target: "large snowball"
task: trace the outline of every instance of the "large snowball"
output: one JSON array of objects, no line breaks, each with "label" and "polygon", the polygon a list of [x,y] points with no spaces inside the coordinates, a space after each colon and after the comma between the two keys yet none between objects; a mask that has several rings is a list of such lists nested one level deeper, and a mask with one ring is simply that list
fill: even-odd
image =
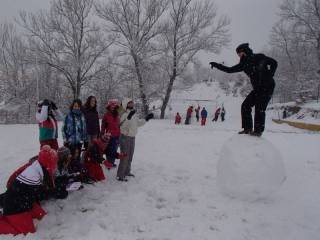
[{"label": "large snowball", "polygon": [[280,152],[270,142],[263,138],[237,134],[231,138],[223,145],[217,167],[217,182],[221,191],[231,197],[249,201],[254,201],[269,198],[281,185],[285,179],[285,173],[284,164]]}]

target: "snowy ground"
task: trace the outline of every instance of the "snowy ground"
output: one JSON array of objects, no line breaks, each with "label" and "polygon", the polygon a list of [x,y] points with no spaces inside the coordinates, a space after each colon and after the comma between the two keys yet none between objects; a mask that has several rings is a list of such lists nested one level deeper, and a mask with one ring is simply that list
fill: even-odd
[{"label": "snowy ground", "polygon": [[[246,202],[226,197],[219,192],[216,182],[216,166],[223,143],[239,129],[239,118],[232,118],[227,118],[227,122],[209,123],[207,127],[202,127],[195,124],[190,126],[175,126],[171,120],[153,120],[140,129],[137,139],[133,168],[136,177],[125,184],[115,181],[115,170],[106,171],[107,181],[87,186],[80,191],[72,193],[66,200],[50,201],[43,205],[49,214],[37,224],[37,232],[33,235],[16,237],[15,239],[73,239],[156,240],[182,239],[257,240],[314,240],[320,237],[320,194],[318,184],[320,180],[320,135],[297,129],[284,125],[277,125],[268,120],[267,129],[263,137],[277,146],[282,154],[286,169],[287,179],[278,192],[267,201]],[[4,190],[7,178],[13,170],[37,152],[38,148],[37,136],[38,130],[36,125],[0,125],[0,191]],[[2,235],[0,239],[13,239]]]}]

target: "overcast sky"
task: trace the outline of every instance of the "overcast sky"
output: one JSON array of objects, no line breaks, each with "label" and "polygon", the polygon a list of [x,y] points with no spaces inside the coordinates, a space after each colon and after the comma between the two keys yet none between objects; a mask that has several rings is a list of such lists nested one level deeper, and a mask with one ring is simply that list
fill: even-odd
[{"label": "overcast sky", "polygon": [[[229,48],[222,51],[222,53],[218,56],[211,54],[201,54],[202,60],[205,63],[213,60],[224,61],[230,65],[236,63],[238,59],[235,53],[235,49],[238,44],[245,42],[249,42],[255,53],[256,52],[262,51],[264,47],[268,44],[270,32],[272,27],[278,18],[276,13],[278,12],[278,7],[282,0],[215,0],[216,3],[219,9],[219,13],[227,15],[231,18],[230,31],[232,35],[232,41]],[[0,21],[10,20],[18,15],[19,10],[35,11],[41,8],[48,8],[50,0],[0,0]]]}]

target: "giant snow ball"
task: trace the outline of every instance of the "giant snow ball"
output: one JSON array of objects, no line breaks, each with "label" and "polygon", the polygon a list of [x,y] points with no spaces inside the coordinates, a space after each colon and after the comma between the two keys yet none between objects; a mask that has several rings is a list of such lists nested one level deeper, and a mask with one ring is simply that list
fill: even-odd
[{"label": "giant snow ball", "polygon": [[221,192],[231,197],[247,201],[254,201],[268,199],[278,190],[286,178],[284,164],[282,157],[278,149],[270,142],[262,137],[256,137],[245,135],[239,135],[237,134],[226,141],[222,148],[219,160],[217,166],[217,182]]}]

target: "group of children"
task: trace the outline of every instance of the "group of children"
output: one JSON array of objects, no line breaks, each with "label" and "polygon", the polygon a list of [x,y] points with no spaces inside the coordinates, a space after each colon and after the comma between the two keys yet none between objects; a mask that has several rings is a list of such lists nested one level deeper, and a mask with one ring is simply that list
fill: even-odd
[{"label": "group of children", "polygon": [[[46,99],[38,103],[38,110],[36,114],[39,130],[40,151],[38,155],[32,158],[25,164],[15,171],[9,178],[6,191],[0,195],[0,208],[3,212],[0,216],[0,234],[24,234],[36,232],[33,219],[41,219],[47,212],[40,206],[40,202],[51,198],[60,199],[66,199],[70,191],[82,189],[84,184],[91,184],[105,179],[103,164],[107,169],[116,168],[115,159],[120,159],[117,175],[117,180],[123,182],[128,181],[127,177],[134,177],[131,171],[131,164],[134,152],[135,138],[138,127],[154,117],[152,113],[148,114],[144,119],[138,119],[132,99],[125,99],[120,103],[114,99],[109,100],[106,107],[106,112],[103,117],[100,128],[99,115],[97,109],[97,102],[95,96],[89,96],[84,106],[79,99],[74,100],[70,106],[69,111],[64,117],[54,102]],[[62,132],[63,146],[59,147],[58,140],[58,120],[63,120]],[[117,151],[120,144],[120,153]]]},{"label": "group of children", "polygon": [[[205,107],[204,106],[200,112],[201,107],[199,106],[193,110],[193,106],[189,106],[186,113],[185,124],[188,125],[192,122],[191,121],[192,115],[194,110],[195,112],[196,121],[199,122],[201,116],[201,126],[205,126],[208,115],[208,113]],[[221,117],[221,121],[224,121],[225,119],[225,113],[226,113],[224,108],[223,106],[221,110],[220,106],[215,112],[214,117],[212,121],[217,121],[220,115]],[[175,117],[175,124],[181,124],[182,117],[181,116],[179,113],[178,111]]]}]

